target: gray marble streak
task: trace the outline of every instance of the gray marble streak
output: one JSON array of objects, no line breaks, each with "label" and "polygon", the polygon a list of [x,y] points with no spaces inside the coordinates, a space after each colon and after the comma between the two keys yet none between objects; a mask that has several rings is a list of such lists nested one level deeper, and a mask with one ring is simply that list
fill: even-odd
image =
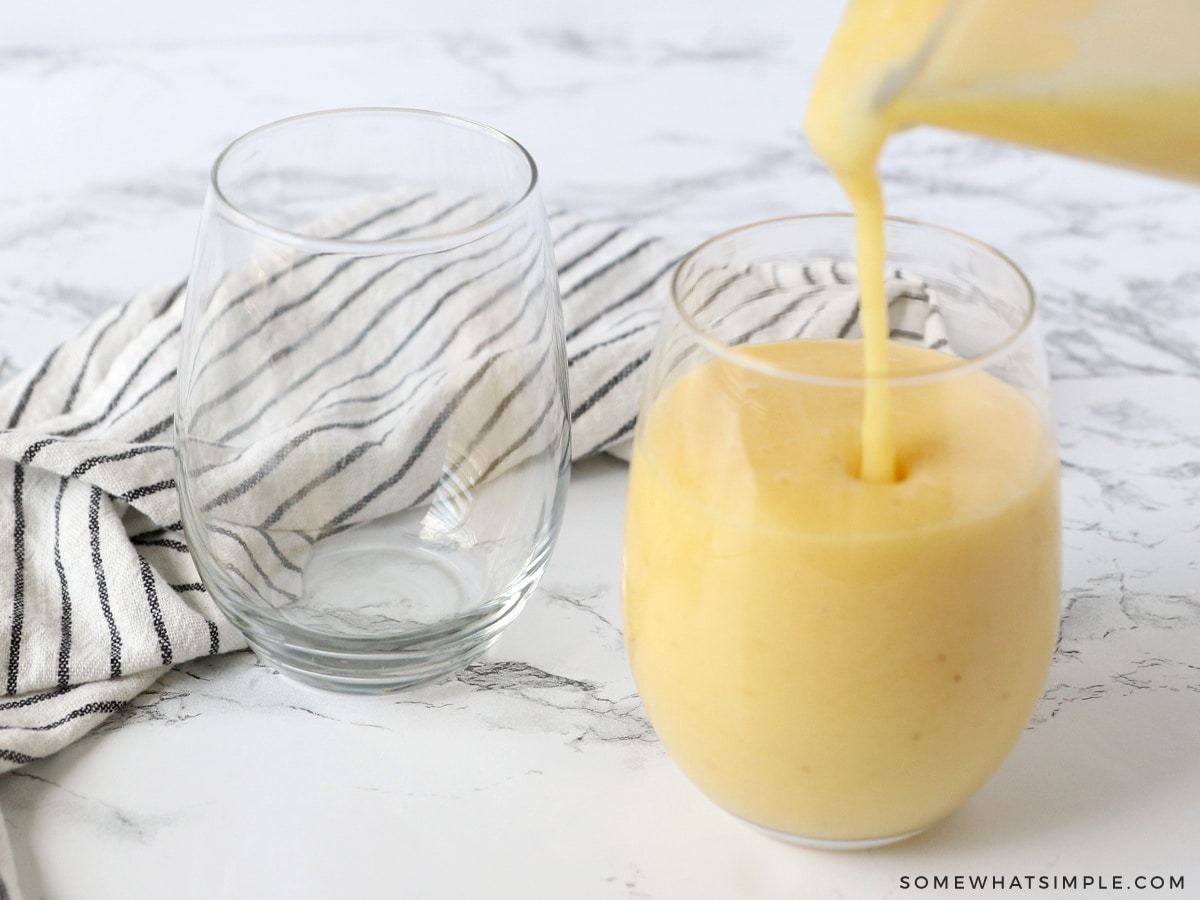
[{"label": "gray marble streak", "polygon": [[[1047,338],[1056,377],[1103,377],[1124,374],[1195,374],[1200,371],[1200,330],[1166,310],[1156,312],[1138,305],[1143,291],[1133,288],[1124,297],[1102,298],[1075,292],[1065,297],[1051,295],[1046,298]],[[1186,290],[1171,291],[1175,313],[1181,313],[1188,298]],[[1197,276],[1197,272],[1180,277],[1192,282]]]},{"label": "gray marble streak", "polygon": [[[204,173],[168,171],[144,174],[135,179],[107,182],[67,195],[42,194],[5,205],[0,191],[0,347],[8,366],[0,369],[0,378],[6,379],[13,371],[33,366],[55,346],[82,329],[106,309],[129,299],[140,290],[156,288],[184,277],[207,180]],[[129,271],[145,270],[142,282],[134,282]],[[112,235],[126,236],[114,244]]]},{"label": "gray marble streak", "polygon": [[[522,660],[479,661],[446,683],[415,693],[398,695],[388,701],[390,712],[354,703],[353,715],[347,712],[345,698],[309,691],[297,696],[290,682],[248,654],[238,654],[235,662],[198,660],[176,668],[96,730],[97,736],[132,725],[178,727],[200,717],[263,713],[310,716],[340,725],[400,732],[410,726],[409,717],[431,711],[456,711],[481,720],[488,728],[512,730],[532,727],[562,736],[564,743],[575,747],[595,742],[628,741],[657,742],[635,693],[610,697],[607,684],[551,673]],[[233,692],[222,687],[232,671],[237,673],[243,688]]]},{"label": "gray marble streak", "polygon": [[[655,742],[656,738],[635,694],[612,699],[603,696],[605,689],[601,684],[550,674],[520,661],[477,663],[455,679],[474,690],[512,696],[524,703],[542,707],[553,715],[545,720],[547,726],[557,728],[567,723],[573,746],[595,741],[630,741]],[[498,720],[493,720],[493,726],[499,726]]]},{"label": "gray marble streak", "polygon": [[9,76],[16,74],[45,79],[86,64],[90,57],[87,52],[74,49],[26,46],[0,48],[0,73]]},{"label": "gray marble streak", "polygon": [[1180,398],[1200,393],[1200,383],[1193,377],[1141,373],[1137,380],[1123,377],[1060,379],[1055,390],[1060,413],[1066,564],[1063,617],[1058,655],[1034,726],[1044,724],[1074,703],[1127,697],[1142,689],[1194,693],[1200,689],[1194,646],[1179,636],[1200,630],[1200,596],[1195,573],[1200,555],[1200,522],[1194,517],[1194,501],[1200,494],[1200,467],[1196,463],[1200,432],[1191,404],[1180,403]]},{"label": "gray marble streak", "polygon": [[18,282],[0,285],[0,315],[4,308],[30,310],[47,320],[48,325],[69,317],[88,323],[102,312],[126,298],[96,292],[85,285],[60,282],[32,285]]},{"label": "gray marble streak", "polygon": [[71,789],[53,780],[25,771],[17,771],[10,776],[15,787],[6,794],[6,813],[45,809],[70,818],[74,823],[108,839],[145,846],[151,845],[160,829],[170,827],[176,820],[176,816],[148,815],[141,811],[122,807]]},{"label": "gray marble streak", "polygon": [[[1026,271],[1039,294],[1062,451],[1064,588],[1061,638],[1041,705],[1006,767],[946,825],[894,850],[849,856],[800,853],[750,832],[695,792],[664,754],[638,700],[623,650],[618,589],[624,469],[604,460],[576,468],[563,536],[539,592],[488,656],[453,680],[406,696],[356,699],[303,690],[243,652],[181,665],[81,742],[0,782],[0,796],[29,897],[160,896],[162,879],[189,872],[177,896],[460,896],[609,898],[898,897],[897,874],[921,871],[1185,871],[1193,878],[1200,777],[1200,587],[1200,301],[1200,191],[1003,145],[921,129],[897,137],[882,162],[891,212],[959,228],[1005,251]],[[387,10],[289,38],[264,31],[225,37],[0,47],[0,94],[6,101],[6,168],[0,175],[0,382],[31,364],[109,305],[185,274],[211,161],[231,138],[258,124],[311,109],[364,104],[431,107],[487,121],[520,139],[538,160],[547,204],[627,218],[683,249],[732,226],[780,214],[846,209],[846,200],[800,134],[807,89],[836,18],[831,4],[716,9],[670,0],[616,26],[592,27],[579,9],[496,8],[505,28],[430,6]],[[204,14],[234,22],[239,12],[228,3]],[[196,869],[198,847],[215,863]]]},{"label": "gray marble streak", "polygon": [[589,620],[587,627],[590,634],[604,642],[605,646],[615,650],[623,648],[623,633],[620,623],[604,612],[599,601],[602,595],[611,591],[611,587],[601,585],[575,586],[544,581],[539,588],[547,603],[563,606],[582,615]]}]

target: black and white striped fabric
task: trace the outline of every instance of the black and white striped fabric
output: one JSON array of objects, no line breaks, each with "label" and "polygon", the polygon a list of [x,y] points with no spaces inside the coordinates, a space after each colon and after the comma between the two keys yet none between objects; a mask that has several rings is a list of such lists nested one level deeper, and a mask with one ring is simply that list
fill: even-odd
[{"label": "black and white striped fabric", "polygon": [[[440,605],[427,593],[417,615],[406,591],[388,592],[377,556],[375,588],[348,589],[348,552],[385,541],[395,566],[412,543],[456,559],[469,587],[454,596],[456,610],[506,595],[505,584],[522,576],[526,560],[544,557],[556,486],[568,461],[566,380],[554,291],[546,289],[555,269],[540,216],[512,216],[460,245],[416,253],[332,254],[272,245],[249,266],[232,266],[189,312],[184,324],[183,397],[174,425],[183,475],[178,492],[193,558],[210,590],[275,625],[304,628],[310,636],[380,635],[439,618]],[[408,192],[366,202],[360,213],[321,218],[319,228],[360,241],[412,236],[434,222],[452,234],[495,215],[496,201],[483,196]],[[345,601],[361,593],[372,596],[369,605]],[[206,277],[202,254],[197,284]]]},{"label": "black and white striped fabric", "polygon": [[[172,427],[184,290],[182,284],[147,292],[109,313],[0,391],[0,527],[7,537],[0,549],[0,679],[0,772],[46,756],[82,736],[155,681],[167,668],[195,657],[241,649],[246,642],[210,600],[184,540],[175,483]],[[570,420],[575,458],[608,451],[624,457],[633,430],[646,367],[677,254],[669,245],[616,222],[560,213],[550,216],[563,310],[571,397]],[[804,272],[811,284],[828,289],[817,305],[780,296],[779,282],[794,275],[769,266],[715,279],[720,290],[747,299],[774,298],[739,312],[749,339],[852,336],[857,332],[857,294],[832,264]],[[944,342],[936,304],[920,284],[900,277],[891,283],[893,333],[932,347]],[[16,895],[8,842],[0,839],[0,900]]]}]

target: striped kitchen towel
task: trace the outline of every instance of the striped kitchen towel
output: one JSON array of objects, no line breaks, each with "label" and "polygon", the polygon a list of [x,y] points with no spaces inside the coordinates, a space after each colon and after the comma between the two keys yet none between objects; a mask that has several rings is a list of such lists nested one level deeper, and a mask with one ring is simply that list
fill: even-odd
[{"label": "striped kitchen towel", "polygon": [[[149,685],[169,666],[195,657],[243,648],[243,639],[209,600],[187,550],[175,495],[172,426],[184,284],[145,293],[111,312],[0,390],[0,527],[9,537],[0,551],[0,672],[4,687],[0,705],[0,766],[10,768],[47,755],[84,734]],[[567,335],[575,456],[593,454],[629,438],[640,393],[639,381],[676,254],[663,242],[611,221],[556,214],[551,219]]]},{"label": "striped kitchen towel", "polygon": [[[0,526],[6,537],[0,550],[0,669],[0,772],[51,754],[91,730],[171,667],[194,657],[242,649],[246,642],[211,602],[188,551],[175,492],[172,432],[184,289],[181,284],[140,295],[102,318],[0,389]],[[664,242],[614,221],[557,213],[550,217],[564,317],[575,459],[603,451],[626,455],[656,328],[678,254]],[[858,296],[834,264],[805,269],[810,289],[793,295],[780,285],[789,274],[773,265],[711,275],[722,300],[751,299],[756,303],[738,312],[749,339],[854,336]],[[899,276],[890,280],[894,332],[932,346],[942,340],[936,304],[920,283]],[[0,900],[16,896],[10,853],[0,833]]]}]

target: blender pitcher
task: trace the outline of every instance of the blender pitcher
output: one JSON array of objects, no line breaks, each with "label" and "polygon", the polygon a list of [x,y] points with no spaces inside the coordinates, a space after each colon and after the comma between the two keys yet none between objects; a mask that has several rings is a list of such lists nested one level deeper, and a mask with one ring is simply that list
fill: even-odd
[{"label": "blender pitcher", "polygon": [[923,123],[1200,183],[1200,3],[1195,0],[917,0],[855,0],[842,29],[880,32],[856,43],[877,62],[883,54],[892,59],[876,85],[875,105],[895,130]]}]

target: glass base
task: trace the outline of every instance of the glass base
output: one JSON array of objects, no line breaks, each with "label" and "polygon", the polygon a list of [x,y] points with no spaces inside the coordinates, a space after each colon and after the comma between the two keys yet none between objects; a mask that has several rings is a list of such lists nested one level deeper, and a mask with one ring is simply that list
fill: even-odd
[{"label": "glass base", "polygon": [[[248,638],[249,646],[264,664],[307,686],[334,693],[377,695],[397,693],[446,680],[484,653],[496,638],[492,638],[484,643],[459,650],[454,655],[418,663],[406,660],[343,657],[337,666],[318,666],[307,660],[296,661],[285,648],[264,646]],[[311,651],[306,651],[304,656],[311,656]]]},{"label": "glass base", "polygon": [[460,633],[443,632],[434,639],[416,644],[409,638],[400,646],[388,648],[385,640],[375,640],[361,647],[345,642],[324,642],[324,647],[302,646],[278,635],[267,635],[248,622],[238,622],[251,648],[264,664],[307,686],[338,693],[377,695],[401,692],[448,679],[488,650],[503,630],[519,613],[524,604],[523,597],[481,628],[478,623]]},{"label": "glass base", "polygon": [[885,846],[906,840],[924,832],[927,827],[920,828],[909,832],[883,837],[858,840],[835,840],[814,838],[784,833],[743,820],[753,829],[772,838],[795,845],[812,849],[840,851],[851,851],[871,849]]}]

